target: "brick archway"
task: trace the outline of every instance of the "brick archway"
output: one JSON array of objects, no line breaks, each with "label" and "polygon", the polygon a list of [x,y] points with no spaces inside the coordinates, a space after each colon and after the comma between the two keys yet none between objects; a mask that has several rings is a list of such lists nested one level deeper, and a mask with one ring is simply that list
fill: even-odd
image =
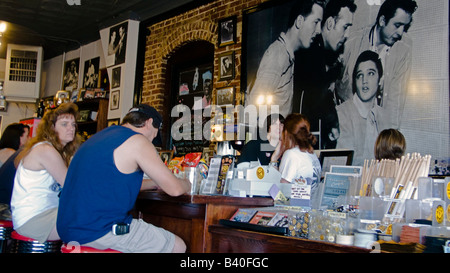
[{"label": "brick archway", "polygon": [[178,49],[191,42],[202,40],[213,44],[217,44],[216,24],[212,21],[199,21],[178,26],[166,25],[162,22],[150,27],[151,34],[147,38],[143,86],[142,102],[147,103],[153,106],[164,115],[164,94],[171,91],[165,89],[167,63],[172,54]]}]

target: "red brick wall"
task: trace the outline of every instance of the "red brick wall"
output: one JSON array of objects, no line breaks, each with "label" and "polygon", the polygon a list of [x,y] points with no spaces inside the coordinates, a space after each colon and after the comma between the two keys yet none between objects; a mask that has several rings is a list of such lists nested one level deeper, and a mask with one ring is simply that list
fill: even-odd
[{"label": "red brick wall", "polygon": [[[171,91],[165,89],[166,75],[166,66],[171,54],[184,45],[192,41],[204,40],[213,44],[215,48],[214,57],[214,82],[213,97],[217,88],[221,88],[229,86],[234,86],[236,91],[236,100],[239,104],[241,100],[240,91],[241,61],[242,25],[242,15],[244,10],[257,5],[267,0],[228,0],[224,1],[215,1],[173,17],[149,26],[150,33],[147,37],[145,55],[145,64],[144,69],[142,102],[147,103],[153,106],[164,115],[164,94]],[[231,16],[237,16],[237,36],[236,43],[223,47],[218,47],[218,21]],[[218,70],[218,58],[220,54],[231,51],[235,51],[235,79],[227,81],[218,81],[219,77]]]}]

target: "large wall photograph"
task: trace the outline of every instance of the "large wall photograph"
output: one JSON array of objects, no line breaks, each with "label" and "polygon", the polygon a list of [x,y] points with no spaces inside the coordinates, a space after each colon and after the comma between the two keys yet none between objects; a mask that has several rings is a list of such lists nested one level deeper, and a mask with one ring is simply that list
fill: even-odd
[{"label": "large wall photograph", "polygon": [[[449,49],[448,45],[449,1],[429,0],[366,0],[344,1],[329,0],[324,12],[313,5],[312,12],[300,21],[291,12],[296,10],[295,1],[270,1],[243,12],[243,51],[241,89],[246,91],[246,104],[256,104],[259,98],[270,95],[274,104],[279,104],[280,113],[286,116],[290,113],[297,112],[304,114],[310,119],[311,131],[320,131],[320,138],[315,149],[355,149],[353,165],[363,165],[365,159],[374,158],[373,148],[376,137],[383,129],[396,128],[405,136],[407,144],[406,153],[430,154],[434,162],[448,160],[450,153],[449,104]],[[316,21],[324,13],[323,24]],[[299,37],[300,42],[293,40],[292,37]]]}]

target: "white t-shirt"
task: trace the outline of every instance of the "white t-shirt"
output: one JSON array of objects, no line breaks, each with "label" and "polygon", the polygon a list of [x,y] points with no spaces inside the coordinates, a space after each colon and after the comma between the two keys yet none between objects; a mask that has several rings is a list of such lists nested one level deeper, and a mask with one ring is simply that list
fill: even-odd
[{"label": "white t-shirt", "polygon": [[[59,199],[58,195],[61,190],[59,183],[45,170],[35,171],[24,168],[22,160],[17,168],[11,201],[11,205],[12,217],[14,228],[19,228],[29,220],[35,216],[49,209],[58,207],[59,203]],[[45,142],[41,142],[36,144],[33,148],[37,145]]]},{"label": "white t-shirt", "polygon": [[315,153],[302,152],[298,147],[294,147],[284,152],[281,161],[279,169],[281,174],[282,178],[292,183],[297,179],[304,179],[308,178],[312,179],[312,189],[314,189],[319,181],[321,172],[321,168],[320,163]]}]

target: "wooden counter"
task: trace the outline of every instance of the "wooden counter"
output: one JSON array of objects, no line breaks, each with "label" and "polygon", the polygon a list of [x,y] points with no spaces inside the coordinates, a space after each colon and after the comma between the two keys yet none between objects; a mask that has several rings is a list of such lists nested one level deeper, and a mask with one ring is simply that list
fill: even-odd
[{"label": "wooden counter", "polygon": [[226,196],[202,195],[185,195],[177,197],[172,197],[160,191],[144,191],[140,193],[136,202],[135,213],[141,218],[148,222],[172,232],[182,238],[185,242],[187,246],[187,252],[196,253],[200,253],[211,252],[211,235],[208,231],[208,226],[218,224],[220,219],[229,219],[236,212],[238,208],[251,207],[262,207],[273,206],[273,199],[260,197],[247,198]]},{"label": "wooden counter", "polygon": [[208,228],[211,235],[211,245],[210,252],[219,253],[367,253],[372,250],[352,246],[348,246],[331,243],[291,237],[280,235],[276,235],[227,227],[220,225],[212,225]]}]

